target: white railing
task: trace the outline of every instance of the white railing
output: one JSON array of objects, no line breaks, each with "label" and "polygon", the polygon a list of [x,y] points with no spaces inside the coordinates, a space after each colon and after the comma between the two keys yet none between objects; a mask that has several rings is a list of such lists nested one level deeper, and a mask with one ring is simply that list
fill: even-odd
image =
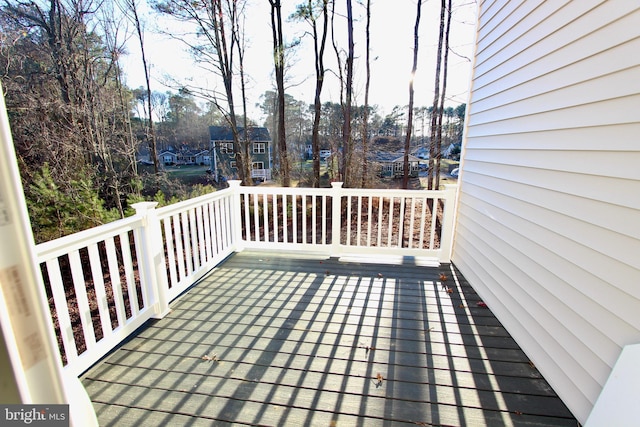
[{"label": "white railing", "polygon": [[64,368],[79,375],[149,319],[163,317],[168,311],[168,303],[185,290],[233,251],[232,191],[224,190],[158,209],[155,202],[145,202],[134,205],[137,211],[135,216],[44,243],[36,246],[36,252],[52,310],[52,317]]},{"label": "white railing", "polygon": [[251,172],[251,177],[254,178],[258,179],[262,179],[266,181],[270,181],[271,179],[271,170],[269,169],[252,169]]},{"label": "white railing", "polygon": [[344,189],[335,182],[330,189],[259,187],[241,187],[239,181],[230,181],[227,189],[157,209],[155,201],[135,204],[135,216],[38,245],[36,251],[51,308],[54,327],[65,369],[76,375],[80,374],[149,319],[162,317],[169,312],[169,303],[232,253],[245,249],[289,249],[337,256],[349,254],[392,254],[431,258],[443,262],[449,262],[451,248],[455,186],[449,186],[443,191],[378,190]]},{"label": "white railing", "polygon": [[240,234],[237,239],[243,248],[309,250],[337,256],[344,254],[390,254],[416,256],[436,259],[441,262],[448,262],[450,257],[455,186],[448,186],[442,191],[387,190],[373,189],[342,189],[342,183],[334,183],[330,189],[266,187],[240,187],[237,183],[232,186],[238,189],[240,196]]}]

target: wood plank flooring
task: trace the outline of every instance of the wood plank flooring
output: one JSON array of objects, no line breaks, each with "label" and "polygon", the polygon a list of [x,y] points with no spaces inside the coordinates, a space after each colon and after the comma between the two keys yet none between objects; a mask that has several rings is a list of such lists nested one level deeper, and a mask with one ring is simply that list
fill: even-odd
[{"label": "wood plank flooring", "polygon": [[[437,268],[417,267],[410,258],[400,265],[357,263],[297,254],[273,254],[246,252],[235,254],[172,304],[172,314],[151,324],[81,377],[96,409],[101,426],[198,426],[223,425],[318,426],[577,426],[576,420],[487,307],[478,306],[479,298],[452,265]],[[440,272],[449,276],[444,288],[439,280]]]}]

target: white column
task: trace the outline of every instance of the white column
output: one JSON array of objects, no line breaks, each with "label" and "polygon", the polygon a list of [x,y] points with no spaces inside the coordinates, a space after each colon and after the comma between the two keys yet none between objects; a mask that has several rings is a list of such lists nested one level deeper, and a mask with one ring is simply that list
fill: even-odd
[{"label": "white column", "polygon": [[340,240],[341,242],[341,212],[342,188],[343,182],[331,182],[332,190],[332,215],[331,219],[332,227],[332,243],[331,256],[339,256],[341,249]]},{"label": "white column", "polygon": [[154,318],[163,318],[170,312],[169,308],[168,293],[168,278],[166,272],[166,262],[164,254],[164,247],[160,222],[155,209],[157,202],[140,202],[131,205],[136,211],[136,215],[143,219],[143,226],[141,230],[141,241],[142,245],[141,249],[142,257],[141,264],[143,271],[144,285],[147,289],[147,293],[154,307]]},{"label": "white column", "polygon": [[9,366],[5,365],[0,370],[8,385],[1,393],[14,394],[15,401],[27,404],[70,404],[70,423],[75,426],[98,426],[91,402],[77,377],[68,377],[63,371],[50,313],[35,253],[35,247],[20,177],[3,96],[0,95],[0,243],[0,322],[2,337],[1,344],[9,360]]},{"label": "white column", "polygon": [[242,238],[242,217],[243,213],[241,207],[241,195],[240,191],[241,185],[241,180],[229,180],[228,182],[230,191],[232,191],[231,202],[232,211],[231,212],[231,220],[232,222],[231,227],[233,235],[233,250],[236,252],[241,252],[244,248],[244,244]]},{"label": "white column", "polygon": [[443,263],[447,263],[451,262],[453,243],[454,223],[455,215],[457,184],[444,184],[445,200],[445,205],[443,214],[440,247],[440,256],[439,261]]}]

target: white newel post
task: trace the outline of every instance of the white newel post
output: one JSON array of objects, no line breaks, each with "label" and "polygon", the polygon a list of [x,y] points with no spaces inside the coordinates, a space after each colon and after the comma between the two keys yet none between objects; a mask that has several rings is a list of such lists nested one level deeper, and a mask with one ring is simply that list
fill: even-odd
[{"label": "white newel post", "polygon": [[440,247],[440,256],[439,261],[443,263],[449,263],[451,259],[453,243],[453,233],[455,214],[455,209],[457,185],[455,184],[444,184],[445,200],[445,205],[443,214]]},{"label": "white newel post", "polygon": [[242,238],[242,220],[241,197],[240,190],[241,184],[241,180],[228,180],[229,188],[232,192],[231,201],[231,210],[230,215],[232,224],[230,224],[233,236],[232,246],[233,250],[238,252],[243,250],[244,246]]},{"label": "white newel post", "polygon": [[3,95],[3,90],[0,83],[0,242],[0,334],[0,402],[30,404],[69,404],[70,424],[74,426],[98,426],[97,419],[91,402],[79,379],[63,371],[44,287],[36,260],[34,241],[18,168]]},{"label": "white newel post", "polygon": [[331,182],[332,190],[332,215],[331,219],[332,229],[332,256],[336,256],[340,254],[341,250],[340,242],[341,240],[341,210],[342,190],[343,182]]},{"label": "white newel post", "polygon": [[141,248],[142,260],[139,260],[139,266],[142,270],[144,281],[143,285],[146,289],[151,302],[154,306],[154,318],[164,318],[170,311],[168,297],[168,279],[167,275],[162,237],[161,225],[155,209],[157,202],[140,202],[131,205],[136,211],[136,215],[142,218],[143,222],[143,226],[141,230]]}]

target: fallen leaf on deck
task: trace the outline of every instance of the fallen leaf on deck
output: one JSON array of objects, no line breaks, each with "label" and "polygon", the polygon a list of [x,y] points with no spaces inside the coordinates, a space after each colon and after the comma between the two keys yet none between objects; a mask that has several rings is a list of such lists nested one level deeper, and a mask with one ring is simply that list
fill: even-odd
[{"label": "fallen leaf on deck", "polygon": [[447,275],[443,273],[440,273],[439,277],[441,282],[446,282],[448,279]]},{"label": "fallen leaf on deck", "polygon": [[376,387],[380,387],[382,385],[384,378],[381,373],[377,373],[377,378],[376,376],[377,382],[377,383]]},{"label": "fallen leaf on deck", "polygon": [[453,293],[453,289],[448,287],[447,288],[447,293],[451,294]]},{"label": "fallen leaf on deck", "polygon": [[219,361],[219,360],[216,353],[211,353],[213,354],[207,355],[205,354],[201,359],[205,361],[211,362],[215,362]]}]

